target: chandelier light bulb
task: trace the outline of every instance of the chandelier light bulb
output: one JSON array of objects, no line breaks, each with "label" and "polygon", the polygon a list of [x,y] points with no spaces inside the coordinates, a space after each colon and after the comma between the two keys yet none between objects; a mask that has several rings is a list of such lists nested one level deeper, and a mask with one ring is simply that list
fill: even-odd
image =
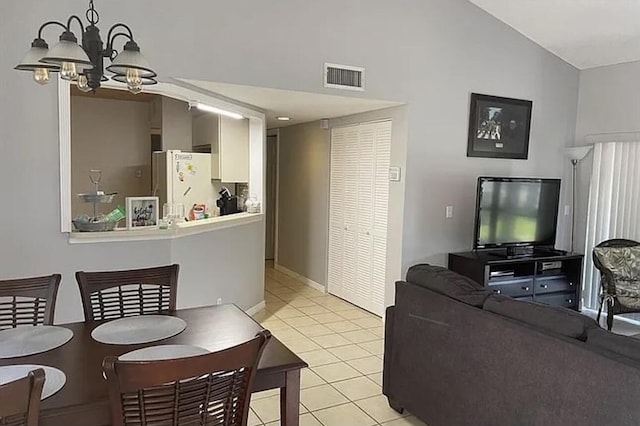
[{"label": "chandelier light bulb", "polygon": [[133,68],[128,68],[126,72],[126,78],[127,86],[130,92],[136,94],[142,92],[142,79],[138,70]]},{"label": "chandelier light bulb", "polygon": [[62,65],[60,73],[62,78],[66,80],[75,80],[78,78],[78,74],[76,66],[76,64],[72,62],[63,62]]},{"label": "chandelier light bulb", "polygon": [[77,79],[77,88],[81,91],[87,93],[85,92],[89,92],[93,89],[88,85],[88,81],[86,76],[84,75],[79,75]]},{"label": "chandelier light bulb", "polygon": [[135,94],[142,92],[142,84],[141,82],[138,84],[131,84],[127,83],[128,90],[132,93]]},{"label": "chandelier light bulb", "polygon": [[49,70],[46,68],[35,68],[33,71],[33,78],[35,82],[41,85],[45,85],[50,81],[50,77]]},{"label": "chandelier light bulb", "polygon": [[142,80],[140,75],[139,70],[132,68],[128,68],[126,72],[126,80],[128,85],[137,86],[142,84]]}]

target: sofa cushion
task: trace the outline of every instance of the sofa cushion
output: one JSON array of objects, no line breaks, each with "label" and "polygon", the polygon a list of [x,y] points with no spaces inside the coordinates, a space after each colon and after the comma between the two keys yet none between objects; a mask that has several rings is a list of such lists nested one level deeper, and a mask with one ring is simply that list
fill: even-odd
[{"label": "sofa cushion", "polygon": [[615,287],[615,294],[621,304],[629,308],[636,308],[640,309],[640,246],[632,247],[598,247],[594,248],[594,254],[602,266],[604,268],[611,273],[611,278]]},{"label": "sofa cushion", "polygon": [[470,279],[448,269],[443,267],[424,264],[419,264],[410,267],[407,273],[406,281],[426,288],[472,306],[478,307],[482,307],[485,300],[492,292],[486,289],[481,285]]},{"label": "sofa cushion", "polygon": [[586,344],[602,348],[615,353],[635,360],[640,362],[640,340],[631,337],[618,335],[607,331],[601,328],[595,328],[587,331],[587,337]]},{"label": "sofa cushion", "polygon": [[484,310],[523,322],[541,329],[584,341],[587,336],[587,330],[594,328],[599,328],[598,324],[591,318],[570,310],[564,308],[554,307],[537,303],[514,300],[507,296],[494,294],[487,298],[483,306]]}]

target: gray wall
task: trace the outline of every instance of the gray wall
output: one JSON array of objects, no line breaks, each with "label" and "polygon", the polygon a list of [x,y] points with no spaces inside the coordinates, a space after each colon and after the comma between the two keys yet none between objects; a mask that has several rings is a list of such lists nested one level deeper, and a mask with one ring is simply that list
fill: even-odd
[{"label": "gray wall", "polygon": [[[94,168],[102,171],[101,180],[99,186],[101,190],[117,193],[112,205],[101,205],[98,213],[106,214],[118,205],[125,206],[125,198],[132,196],[148,196],[152,194],[151,181],[151,149],[149,115],[150,104],[146,102],[93,98],[82,96],[71,96],[71,116],[72,204],[72,217],[82,214],[93,215],[93,205],[81,201],[75,194],[94,191],[94,187],[89,178],[89,171]],[[121,221],[121,226],[125,225],[125,221]]]},{"label": "gray wall", "polygon": [[[338,93],[321,85],[323,61],[366,66],[366,93],[339,92],[348,95],[393,100],[407,103],[408,139],[402,253],[403,268],[420,261],[444,263],[447,251],[471,249],[475,180],[478,175],[562,176],[564,171],[560,148],[574,142],[579,71],[465,0],[326,0],[321,2],[240,0],[225,2],[158,0],[153,2],[116,0],[97,4],[103,28],[122,20],[131,26],[144,54],[164,80],[171,77],[225,82],[324,93]],[[72,248],[59,232],[58,138],[55,84],[39,88],[28,75],[10,69],[21,60],[42,21],[85,13],[86,1],[49,2],[42,0],[4,0],[0,2],[0,50],[3,56],[0,71],[0,125],[3,165],[0,169],[0,193],[16,208],[0,209],[2,276],[58,271],[64,272],[63,295],[78,298],[71,279],[73,271],[87,264],[113,268],[126,263],[143,265],[166,260],[162,253],[168,246],[161,243],[139,243]],[[528,161],[466,158],[466,147],[469,95],[472,91],[534,100],[530,153]],[[256,269],[263,260],[250,260],[238,252],[239,262]],[[45,30],[45,36],[52,45],[60,33],[52,28]],[[444,219],[444,205],[454,205],[454,219]],[[202,40],[208,45],[204,55]]]},{"label": "gray wall", "polygon": [[180,285],[178,291],[178,308],[216,304],[218,298],[222,298],[223,303],[234,303],[244,309],[252,308],[263,300],[264,292],[264,268],[256,267],[256,263],[263,266],[264,252],[264,242],[258,237],[264,233],[264,222],[260,221],[241,226],[171,240],[170,249],[170,262],[180,264]]},{"label": "gray wall", "polygon": [[278,165],[278,188],[279,200],[278,213],[277,263],[322,285],[327,286],[327,257],[329,186],[330,144],[330,131],[320,128],[319,121],[280,129],[279,134]]},{"label": "gray wall", "polygon": [[[640,62],[628,63],[585,70],[580,73],[580,87],[576,128],[576,145],[585,145],[600,141],[613,140],[639,140],[637,136],[625,134],[625,132],[640,133],[640,76]],[[592,170],[592,161],[593,155],[591,151],[584,160],[579,163],[578,174],[579,183],[576,187],[578,194],[576,225],[576,247],[582,252],[584,248],[584,243],[588,202],[589,184]]]}]

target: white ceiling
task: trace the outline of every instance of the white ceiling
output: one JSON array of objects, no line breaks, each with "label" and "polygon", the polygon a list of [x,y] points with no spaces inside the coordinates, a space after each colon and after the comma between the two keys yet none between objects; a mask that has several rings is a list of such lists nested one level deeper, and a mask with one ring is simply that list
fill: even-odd
[{"label": "white ceiling", "polygon": [[[302,92],[213,82],[189,80],[182,80],[190,84],[230,99],[236,100],[258,108],[264,110],[267,118],[267,128],[284,127],[301,123],[315,121],[326,118],[332,118],[381,109],[401,104],[396,102]],[[287,122],[275,120],[277,116],[288,116],[292,119]]]},{"label": "white ceiling", "polygon": [[546,49],[578,68],[583,69],[625,62],[640,60],[640,1],[636,0],[470,0],[470,1],[523,34]]}]

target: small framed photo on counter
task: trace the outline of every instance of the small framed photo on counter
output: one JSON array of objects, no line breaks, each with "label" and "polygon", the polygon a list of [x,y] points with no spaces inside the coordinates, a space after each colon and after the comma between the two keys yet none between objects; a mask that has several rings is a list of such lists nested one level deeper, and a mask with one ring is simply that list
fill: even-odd
[{"label": "small framed photo on counter", "polygon": [[159,219],[159,197],[126,197],[126,213],[127,229],[134,229],[157,228]]}]

